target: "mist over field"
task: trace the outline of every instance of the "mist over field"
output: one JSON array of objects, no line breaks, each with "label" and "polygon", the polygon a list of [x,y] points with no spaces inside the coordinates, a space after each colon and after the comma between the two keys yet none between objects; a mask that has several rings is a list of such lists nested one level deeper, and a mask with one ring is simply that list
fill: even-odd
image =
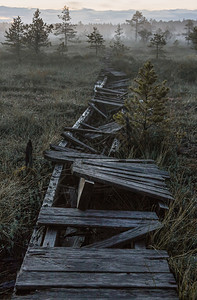
[{"label": "mist over field", "polygon": [[[107,10],[105,11],[98,11],[91,9],[86,8],[78,10],[71,10],[72,23],[77,23],[80,21],[85,24],[92,23],[111,23],[113,24],[124,23],[126,19],[128,19],[135,13],[134,9],[118,11]],[[177,9],[171,10],[155,10],[151,11],[145,10],[141,10],[144,16],[148,19],[154,19],[158,21],[162,20],[165,21],[169,21],[171,20],[176,21],[186,19],[190,19],[197,20],[197,10]],[[23,19],[23,21],[27,23],[31,22],[32,15],[36,8],[17,8],[2,6],[0,6],[0,22],[11,22],[13,17],[20,15]],[[58,22],[58,16],[61,12],[61,10],[52,10],[48,9],[44,10],[41,9],[42,15],[44,20],[48,23],[54,23]]]}]

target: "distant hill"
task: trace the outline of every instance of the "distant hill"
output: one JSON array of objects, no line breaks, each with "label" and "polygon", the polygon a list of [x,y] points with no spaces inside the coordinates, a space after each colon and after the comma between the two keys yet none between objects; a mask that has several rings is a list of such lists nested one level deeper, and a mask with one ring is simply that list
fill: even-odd
[{"label": "distant hill", "polygon": [[[70,12],[72,19],[72,23],[77,23],[80,21],[85,24],[92,23],[111,23],[115,24],[120,23],[124,23],[126,19],[130,19],[135,12],[135,10],[115,11],[110,10],[102,11],[97,11],[90,9],[83,9],[79,10],[73,10]],[[176,21],[177,20],[190,19],[197,20],[197,10],[176,9],[172,10],[156,10],[154,11],[142,10],[143,15],[148,19],[154,19],[158,21],[160,20],[167,21],[172,20]],[[31,22],[32,18],[35,8],[17,8],[2,6],[0,6],[0,22],[11,22],[13,18],[19,15],[22,18],[23,22],[27,23]],[[62,12],[59,10],[51,10],[47,9],[45,10],[41,10],[44,21],[48,23],[54,23],[59,21],[58,17],[56,16]]]}]

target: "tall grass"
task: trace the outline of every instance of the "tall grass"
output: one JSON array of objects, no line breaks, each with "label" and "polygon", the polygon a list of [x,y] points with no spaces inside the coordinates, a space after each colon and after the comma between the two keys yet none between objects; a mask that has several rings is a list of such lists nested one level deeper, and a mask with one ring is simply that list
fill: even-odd
[{"label": "tall grass", "polygon": [[[82,56],[80,55],[68,57],[60,57],[54,54],[48,54],[35,61],[32,57],[25,57],[21,65],[16,65],[13,57],[6,54],[1,54],[0,69],[1,67],[0,84],[0,134],[1,138],[0,159],[0,255],[7,253],[20,255],[27,245],[29,239],[35,223],[37,215],[45,193],[52,169],[51,165],[43,159],[42,152],[49,147],[49,143],[57,142],[61,139],[60,135],[64,126],[71,126],[85,109],[92,93],[94,84],[100,70],[99,59],[91,55]],[[29,171],[25,169],[25,153],[26,145],[29,139],[32,139],[33,149],[33,169]]]}]

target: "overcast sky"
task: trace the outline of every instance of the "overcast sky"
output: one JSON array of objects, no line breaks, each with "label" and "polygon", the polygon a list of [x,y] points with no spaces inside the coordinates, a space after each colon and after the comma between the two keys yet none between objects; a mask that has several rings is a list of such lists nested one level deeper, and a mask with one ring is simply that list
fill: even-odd
[{"label": "overcast sky", "polygon": [[134,9],[139,10],[146,9],[151,10],[174,9],[197,9],[197,1],[191,0],[158,0],[100,0],[78,0],[74,1],[56,0],[57,1],[51,0],[0,0],[0,6],[23,7],[35,8],[46,9],[61,9],[65,5],[69,6],[70,9],[74,9],[89,8],[97,10],[123,10]]}]

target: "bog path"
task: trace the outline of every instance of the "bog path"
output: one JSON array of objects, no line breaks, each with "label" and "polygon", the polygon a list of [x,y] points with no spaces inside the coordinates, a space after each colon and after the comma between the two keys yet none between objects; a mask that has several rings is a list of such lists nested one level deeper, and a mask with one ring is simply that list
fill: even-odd
[{"label": "bog path", "polygon": [[[124,100],[127,95],[129,80],[123,72],[114,70],[106,59],[105,68],[101,70],[98,80],[94,88],[94,94],[86,110],[72,127],[65,127],[62,135],[63,139],[59,145],[50,145],[50,150],[44,153],[45,158],[54,162],[54,168],[38,219],[22,265],[18,274],[12,299],[112,299],[178,299],[177,286],[173,275],[170,271],[167,260],[169,255],[164,250],[150,249],[149,244],[151,234],[162,227],[162,218],[173,198],[166,186],[166,181],[169,177],[167,172],[160,170],[153,160],[129,159],[117,159],[115,155],[120,143],[116,136],[121,127],[114,122],[113,115],[123,108]],[[139,208],[141,203],[142,209],[136,211],[135,207]]]}]

